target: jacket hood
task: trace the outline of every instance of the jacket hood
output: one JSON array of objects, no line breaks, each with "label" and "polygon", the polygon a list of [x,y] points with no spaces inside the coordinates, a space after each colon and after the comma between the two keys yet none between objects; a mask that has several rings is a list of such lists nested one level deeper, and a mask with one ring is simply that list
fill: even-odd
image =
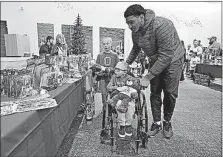
[{"label": "jacket hood", "polygon": [[140,32],[142,32],[142,33],[146,31],[148,27],[155,17],[155,12],[153,10],[147,9],[146,11],[145,18],[145,22],[143,27]]}]

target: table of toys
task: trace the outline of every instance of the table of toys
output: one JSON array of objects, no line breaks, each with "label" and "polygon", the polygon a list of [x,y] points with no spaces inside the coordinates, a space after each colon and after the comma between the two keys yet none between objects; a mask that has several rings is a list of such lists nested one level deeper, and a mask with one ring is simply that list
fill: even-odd
[{"label": "table of toys", "polygon": [[[84,98],[83,93],[84,82],[83,78],[88,72],[88,67],[90,56],[88,55],[70,55],[69,57],[47,56],[44,58],[35,57],[27,60],[27,67],[23,69],[4,69],[0,71],[1,77],[1,129],[2,127],[1,142],[5,144],[1,146],[1,156],[13,156],[17,155],[24,156],[40,156],[44,154],[50,156],[51,156],[59,146],[58,141],[61,142],[62,136],[58,140],[52,147],[51,152],[47,154],[47,151],[40,150],[33,154],[28,149],[30,145],[30,149],[35,147],[28,143],[24,144],[22,141],[33,131],[30,130],[35,130],[38,125],[41,125],[42,121],[52,112],[58,108],[58,111],[65,112],[69,112],[71,106],[78,102],[77,106],[81,104]],[[69,129],[70,124],[76,113],[73,116],[70,112],[70,118],[67,122],[67,129]],[[57,113],[57,117],[53,118],[60,118],[61,113]],[[76,107],[72,109],[75,113],[77,109]],[[58,127],[52,126],[55,130],[60,128]],[[60,135],[65,135],[66,132],[62,132],[64,133]],[[22,145],[20,149],[18,145]],[[37,147],[45,147],[40,145]],[[27,150],[23,149],[27,146]],[[65,108],[61,108],[62,105]],[[56,122],[55,125],[59,125]],[[79,100],[72,100],[77,99]]]},{"label": "table of toys", "polygon": [[202,54],[202,58],[201,63],[196,65],[195,69],[194,78],[194,82],[197,84],[205,85],[209,86],[212,80],[214,80],[216,78],[222,78],[222,57],[220,56],[216,56],[216,53],[215,53],[211,51],[208,51]]}]

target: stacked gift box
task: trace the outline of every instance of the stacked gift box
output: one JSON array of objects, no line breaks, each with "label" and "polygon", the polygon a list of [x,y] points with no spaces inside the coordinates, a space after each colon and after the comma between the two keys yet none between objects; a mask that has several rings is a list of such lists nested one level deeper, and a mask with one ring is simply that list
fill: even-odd
[{"label": "stacked gift box", "polygon": [[194,73],[194,83],[202,85],[209,86],[211,82],[212,78],[208,75],[202,74]]},{"label": "stacked gift box", "polygon": [[27,69],[20,69],[22,70],[14,69],[3,69],[5,70],[1,70],[1,95],[7,95],[8,97],[21,98],[23,97],[35,95],[37,92],[34,88],[34,79],[32,71]]},{"label": "stacked gift box", "polygon": [[81,79],[88,69],[88,65],[90,60],[90,55],[71,55],[67,57],[49,56],[45,56],[40,58],[36,56],[33,58],[27,60],[27,67],[19,70],[17,69],[5,69],[0,71],[1,77],[1,94],[10,97],[20,98],[32,96],[38,93],[41,89],[45,89],[49,91],[54,89],[64,84],[69,79]]}]

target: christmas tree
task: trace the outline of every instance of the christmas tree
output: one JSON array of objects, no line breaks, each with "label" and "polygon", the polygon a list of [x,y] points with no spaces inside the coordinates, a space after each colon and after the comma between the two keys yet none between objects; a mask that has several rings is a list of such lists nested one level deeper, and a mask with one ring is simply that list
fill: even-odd
[{"label": "christmas tree", "polygon": [[74,26],[73,35],[72,33],[71,41],[70,50],[71,54],[86,54],[87,50],[86,52],[85,46],[86,42],[85,44],[85,36],[83,32],[83,29],[82,20],[79,14],[78,15],[75,21]]}]

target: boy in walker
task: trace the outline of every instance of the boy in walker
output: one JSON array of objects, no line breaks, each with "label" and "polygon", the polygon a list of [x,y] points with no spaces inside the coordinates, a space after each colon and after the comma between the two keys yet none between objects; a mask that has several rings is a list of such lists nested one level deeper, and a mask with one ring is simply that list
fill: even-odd
[{"label": "boy in walker", "polygon": [[[118,115],[118,120],[117,118],[120,127],[118,133],[119,137],[124,138],[127,136],[131,137],[132,135],[132,122],[133,116],[135,112],[135,103],[134,99],[138,98],[137,89],[134,88],[139,88],[139,82],[135,81],[131,76],[127,74],[128,70],[128,65],[124,62],[118,62],[115,68],[115,73],[112,77],[107,87],[108,92],[112,92],[110,100],[108,100],[108,103],[115,107]],[[134,85],[126,86],[128,83],[130,79],[134,81]],[[117,102],[117,98],[119,99]]]}]

